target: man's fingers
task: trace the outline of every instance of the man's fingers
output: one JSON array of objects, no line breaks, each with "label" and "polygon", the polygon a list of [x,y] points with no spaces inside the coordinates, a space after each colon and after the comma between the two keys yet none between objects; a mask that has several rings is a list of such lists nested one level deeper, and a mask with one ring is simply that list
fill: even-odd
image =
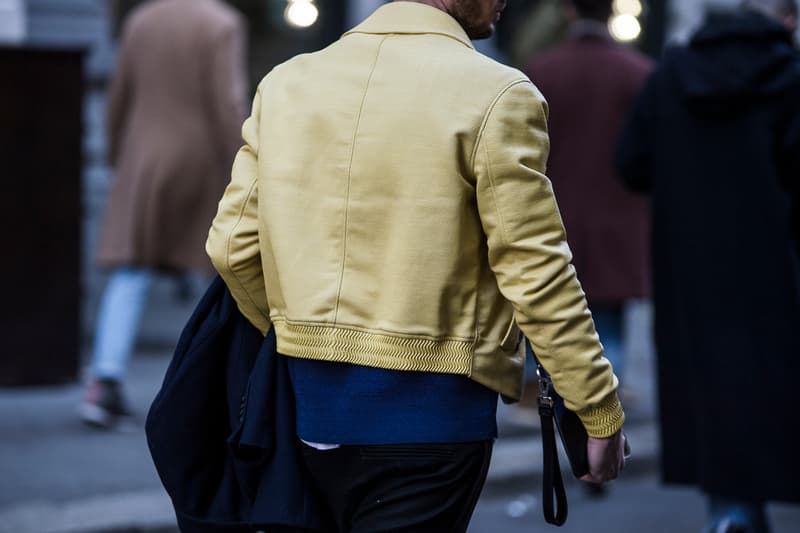
[{"label": "man's fingers", "polygon": [[578,478],[582,481],[598,484],[602,484],[613,480],[617,478],[621,468],[601,473],[590,473]]}]

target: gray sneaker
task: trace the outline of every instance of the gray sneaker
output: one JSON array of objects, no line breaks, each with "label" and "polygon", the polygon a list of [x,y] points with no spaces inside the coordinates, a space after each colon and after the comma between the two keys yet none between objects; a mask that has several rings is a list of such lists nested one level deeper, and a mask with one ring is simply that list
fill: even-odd
[{"label": "gray sneaker", "polygon": [[109,379],[95,379],[90,382],[87,388],[85,397],[79,408],[79,414],[82,421],[91,426],[105,429],[109,429],[130,418],[132,413],[129,409],[121,391],[121,385],[117,380]]}]

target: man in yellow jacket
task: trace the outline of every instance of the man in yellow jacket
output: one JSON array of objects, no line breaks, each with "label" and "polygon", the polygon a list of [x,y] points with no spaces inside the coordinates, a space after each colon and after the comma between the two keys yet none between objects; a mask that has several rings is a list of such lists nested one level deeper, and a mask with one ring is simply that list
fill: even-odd
[{"label": "man in yellow jacket", "polygon": [[316,53],[300,55],[272,70],[259,85],[250,116],[243,125],[244,141],[208,238],[207,251],[245,316],[264,333],[274,327],[279,352],[288,357],[297,403],[297,429],[309,470],[341,531],[465,531],[484,482],[496,429],[495,414],[498,394],[513,400],[521,396],[524,360],[517,349],[521,328],[570,409],[576,411],[588,432],[589,481],[600,483],[615,478],[623,464],[621,428],[625,418],[616,393],[617,381],[603,351],[575,271],[550,183],[544,173],[548,150],[545,100],[525,75],[475,52],[470,40],[490,37],[506,3],[501,0],[427,0],[388,3],[334,44]]}]

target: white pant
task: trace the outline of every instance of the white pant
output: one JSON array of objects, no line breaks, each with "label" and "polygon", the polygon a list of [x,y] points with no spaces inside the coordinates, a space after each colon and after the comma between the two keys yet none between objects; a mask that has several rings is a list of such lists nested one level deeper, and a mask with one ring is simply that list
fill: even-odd
[{"label": "white pant", "polygon": [[120,380],[124,377],[130,359],[148,292],[153,280],[153,274],[150,270],[139,268],[120,268],[112,272],[101,301],[96,326],[91,370],[94,377],[100,379],[104,378]]}]

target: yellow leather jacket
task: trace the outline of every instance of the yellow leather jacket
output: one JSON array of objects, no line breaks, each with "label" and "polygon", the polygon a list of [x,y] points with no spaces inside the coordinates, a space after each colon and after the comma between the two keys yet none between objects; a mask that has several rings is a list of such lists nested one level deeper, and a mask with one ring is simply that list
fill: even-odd
[{"label": "yellow leather jacket", "polygon": [[274,324],[279,351],[285,355],[402,370],[463,374],[511,398],[518,399],[522,390],[524,359],[516,349],[521,327],[569,408],[578,412],[592,437],[610,436],[621,427],[624,416],[616,394],[617,381],[603,351],[573,267],[560,216],[544,169],[548,152],[545,99],[523,74],[477,53],[459,23],[441,10],[418,3],[398,2],[385,5],[334,44],[318,52],[298,56],[270,71],[259,85],[252,110],[242,129],[245,145],[240,151],[208,237],[207,252],[247,318],[264,333]]}]

